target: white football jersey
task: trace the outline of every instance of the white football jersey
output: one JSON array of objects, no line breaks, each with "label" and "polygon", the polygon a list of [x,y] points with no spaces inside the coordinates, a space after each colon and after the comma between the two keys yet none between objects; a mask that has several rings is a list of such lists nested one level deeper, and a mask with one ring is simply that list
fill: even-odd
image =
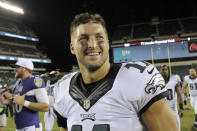
[{"label": "white football jersey", "polygon": [[130,131],[147,131],[147,129],[140,119],[141,114],[143,114],[154,102],[163,98],[167,96],[164,79],[153,65],[145,62],[133,62],[129,63],[125,63],[121,65],[113,65],[110,70],[107,76],[99,82],[96,86],[89,94],[84,90],[83,85],[78,85],[81,74],[79,73],[74,73],[67,75],[67,78],[60,82],[55,94],[57,96],[54,107],[57,112],[63,117],[67,119],[67,127],[68,131]]},{"label": "white football jersey", "polygon": [[180,79],[178,75],[171,75],[169,80],[167,84],[166,82],[166,87],[168,92],[168,96],[166,98],[167,102],[174,112],[178,112],[177,105],[177,99],[176,86],[180,81]]},{"label": "white football jersey", "polygon": [[54,94],[55,91],[54,91],[57,86],[57,83],[51,84],[49,79],[46,84],[46,89],[49,100],[49,103],[50,107],[53,107],[55,101]]},{"label": "white football jersey", "polygon": [[188,83],[189,91],[190,96],[194,97],[197,96],[197,78],[191,79],[189,75],[188,75],[184,77],[184,81],[186,81]]}]

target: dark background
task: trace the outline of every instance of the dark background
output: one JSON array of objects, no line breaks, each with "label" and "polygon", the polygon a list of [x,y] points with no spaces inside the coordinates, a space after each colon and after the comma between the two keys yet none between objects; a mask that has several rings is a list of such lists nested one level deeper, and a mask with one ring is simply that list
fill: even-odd
[{"label": "dark background", "polygon": [[39,49],[47,53],[50,59],[52,59],[52,64],[48,68],[52,69],[56,69],[58,68],[64,71],[70,70],[73,64],[76,65],[76,60],[74,56],[70,53],[69,46],[70,41],[69,28],[71,22],[75,14],[83,12],[99,13],[103,16],[106,21],[107,26],[110,38],[110,41],[113,36],[114,29],[119,25],[143,22],[151,22],[151,17],[158,16],[160,20],[165,19],[169,19],[187,17],[196,16],[197,11],[196,7],[197,3],[196,0],[178,1],[170,0],[172,1],[154,1],[132,0],[125,1],[109,0],[52,0],[17,0],[11,2],[14,2],[23,8],[25,13],[22,17],[24,23],[30,27],[35,31],[38,36],[40,40],[38,46]]}]

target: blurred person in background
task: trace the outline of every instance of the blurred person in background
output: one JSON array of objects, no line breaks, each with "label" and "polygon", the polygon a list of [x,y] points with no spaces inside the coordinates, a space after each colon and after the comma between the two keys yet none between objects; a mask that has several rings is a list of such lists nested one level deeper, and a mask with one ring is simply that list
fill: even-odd
[{"label": "blurred person in background", "polygon": [[[7,117],[9,117],[9,113],[12,118],[14,114],[13,105],[11,104],[10,104],[6,105],[6,107],[5,112]],[[6,84],[5,83],[4,88],[10,93],[12,93],[12,89],[13,90],[11,86],[9,86]]]},{"label": "blurred person in background", "polygon": [[47,77],[48,81],[46,83],[46,87],[48,98],[49,96],[49,100],[50,110],[47,112],[45,112],[44,117],[45,127],[45,131],[52,131],[56,117],[56,116],[53,111],[53,107],[55,100],[54,92],[58,85],[58,79],[59,81],[62,77],[64,75],[57,70],[55,71],[51,71],[48,75]]},{"label": "blurred person in background", "polygon": [[[167,65],[161,65],[159,69],[160,74],[162,75],[165,81],[166,87],[168,92],[168,96],[166,98],[167,102],[173,111],[176,118],[177,123],[179,130],[180,131],[181,129],[179,114],[181,118],[182,116],[183,118],[183,102],[181,92],[180,81],[180,77],[177,75],[170,75],[169,73],[169,69]],[[178,100],[179,110],[179,112],[177,106],[177,102]]]},{"label": "blurred person in background", "polygon": [[195,119],[194,123],[192,127],[192,130],[197,131],[197,78],[196,65],[194,64],[192,64],[189,69],[189,75],[186,75],[184,78],[184,84],[182,88],[182,92],[185,93],[186,93],[187,86],[188,88],[189,86],[190,102],[192,107],[193,107],[195,114]]},{"label": "blurred person in background", "polygon": [[[184,110],[190,110],[190,109],[187,104],[187,95],[188,97],[187,92],[181,94],[182,96],[183,101],[184,105]],[[180,77],[181,82],[180,80],[181,90],[184,84],[184,76],[182,74]]]},{"label": "blurred person in background", "polygon": [[34,68],[33,62],[27,59],[21,59],[16,62],[16,64],[12,65],[10,65],[16,69],[14,69],[15,73],[15,78],[18,79],[15,84],[13,88],[13,93],[8,92],[4,92],[0,98],[0,101],[4,104],[9,104],[13,103],[14,109],[15,109],[15,113],[14,117],[15,119],[16,131],[42,131],[42,125],[39,119],[39,112],[47,112],[49,109],[49,103],[46,90],[45,89],[45,83],[43,79],[39,76],[34,76],[33,77],[32,72]]}]

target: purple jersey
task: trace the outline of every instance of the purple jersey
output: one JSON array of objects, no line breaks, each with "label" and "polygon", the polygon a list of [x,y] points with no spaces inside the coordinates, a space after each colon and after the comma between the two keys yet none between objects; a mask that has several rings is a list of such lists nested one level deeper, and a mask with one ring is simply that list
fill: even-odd
[{"label": "purple jersey", "polygon": [[[34,125],[36,126],[39,125],[40,122],[39,117],[39,112],[35,111],[34,111],[23,106],[18,105],[14,104],[15,110],[15,119],[16,129],[22,129],[22,128]],[[29,91],[33,89],[44,88],[45,86],[44,80],[41,77],[37,76],[32,76],[22,80],[18,80],[15,85],[13,91],[14,95],[23,95],[27,93]],[[37,102],[36,98],[33,94],[32,96],[25,96],[25,100],[33,102]]]}]

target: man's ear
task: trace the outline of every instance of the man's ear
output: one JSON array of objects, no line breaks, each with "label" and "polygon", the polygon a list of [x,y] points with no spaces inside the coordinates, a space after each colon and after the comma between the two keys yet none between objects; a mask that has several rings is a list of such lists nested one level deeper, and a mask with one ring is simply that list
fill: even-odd
[{"label": "man's ear", "polygon": [[75,54],[74,49],[74,47],[71,41],[70,46],[70,50],[72,54]]}]

